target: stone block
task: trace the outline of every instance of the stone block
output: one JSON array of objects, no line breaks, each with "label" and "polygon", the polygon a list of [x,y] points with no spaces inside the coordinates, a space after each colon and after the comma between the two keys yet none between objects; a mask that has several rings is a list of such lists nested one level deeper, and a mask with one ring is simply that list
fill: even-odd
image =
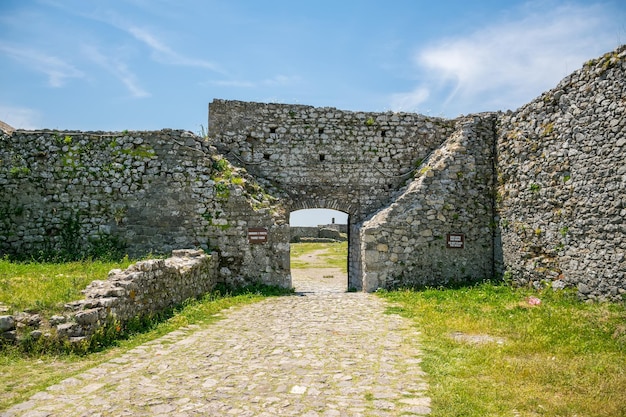
[{"label": "stone block", "polygon": [[14,317],[15,316],[7,315],[3,315],[5,316],[0,316],[0,332],[4,332],[9,331],[15,329],[16,325],[16,321]]}]

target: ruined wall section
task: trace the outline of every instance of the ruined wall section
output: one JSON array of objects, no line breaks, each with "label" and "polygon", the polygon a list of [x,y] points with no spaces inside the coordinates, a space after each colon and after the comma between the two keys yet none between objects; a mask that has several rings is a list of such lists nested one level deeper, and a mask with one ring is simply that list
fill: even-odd
[{"label": "ruined wall section", "polygon": [[[473,282],[493,277],[494,227],[493,223],[494,209],[493,205],[494,175],[493,159],[495,138],[494,131],[496,114],[484,114],[458,119],[456,132],[426,161],[417,173],[416,177],[392,203],[364,223],[361,232],[361,252],[364,291],[372,291],[382,288],[437,286]],[[448,234],[463,235],[463,248],[448,248]]]},{"label": "ruined wall section", "polygon": [[[289,232],[284,213],[279,205],[250,177],[234,168],[203,139],[184,131],[167,130],[150,132],[116,132],[18,131],[0,136],[0,253],[22,258],[53,253],[76,253],[87,254],[121,246],[133,257],[150,253],[165,254],[179,248],[201,248],[207,251],[220,251],[220,279],[229,283],[258,281],[290,287],[289,264]],[[266,227],[269,231],[268,243],[249,245],[247,231],[251,227]]]},{"label": "ruined wall section", "polygon": [[[4,340],[19,340],[29,336],[35,339],[43,337],[75,342],[87,339],[103,328],[110,325],[122,325],[138,317],[149,317],[181,304],[186,300],[196,298],[213,290],[218,280],[218,257],[216,253],[209,255],[200,250],[178,250],[173,252],[171,258],[145,260],[132,265],[125,270],[111,270],[106,280],[92,281],[83,292],[85,298],[66,304],[66,310],[63,314],[50,317],[44,317],[27,313],[20,313],[14,316],[2,316],[5,322],[12,323],[0,336]],[[18,321],[26,326],[17,326]]]},{"label": "ruined wall section", "polygon": [[500,227],[502,235],[503,268],[506,276],[518,285],[551,285],[556,288],[575,286],[582,298],[619,301],[626,292],[626,67],[626,45],[598,59],[589,61],[579,70],[562,80],[556,87],[515,112],[502,117],[498,140],[498,162]]},{"label": "ruined wall section", "polygon": [[389,203],[390,196],[409,179],[416,165],[445,140],[453,130],[454,122],[415,114],[399,113],[374,113],[341,111],[334,108],[316,108],[311,106],[255,103],[221,100],[214,100],[209,106],[209,137],[213,144],[233,163],[240,164],[256,177],[266,179],[287,195],[286,203],[291,210],[321,207],[339,210],[350,214],[352,223],[359,223],[372,213]]}]

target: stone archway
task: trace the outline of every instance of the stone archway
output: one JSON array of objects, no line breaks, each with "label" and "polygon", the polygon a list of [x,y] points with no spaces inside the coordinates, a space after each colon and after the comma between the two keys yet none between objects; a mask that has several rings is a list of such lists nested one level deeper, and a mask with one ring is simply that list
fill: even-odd
[{"label": "stone archway", "polygon": [[348,215],[347,222],[348,247],[347,266],[348,273],[347,288],[348,291],[362,291],[362,280],[360,260],[360,244],[359,231],[360,225],[355,223],[356,216],[351,212],[354,208],[340,200],[333,199],[318,201],[311,199],[304,198],[293,202],[289,206],[287,211],[290,213],[300,210],[315,209],[330,209],[342,212]]}]

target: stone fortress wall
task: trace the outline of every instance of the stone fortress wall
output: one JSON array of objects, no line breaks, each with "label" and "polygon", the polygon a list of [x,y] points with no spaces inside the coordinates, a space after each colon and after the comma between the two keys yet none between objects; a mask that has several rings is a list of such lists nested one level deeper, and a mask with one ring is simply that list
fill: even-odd
[{"label": "stone fortress wall", "polygon": [[[349,288],[371,290],[381,287],[438,285],[476,281],[500,275],[518,284],[576,286],[582,298],[619,300],[626,289],[624,222],[626,189],[624,131],[626,50],[625,46],[583,66],[553,90],[515,112],[480,114],[448,120],[403,113],[367,113],[306,106],[215,100],[210,104],[208,141],[182,131],[101,133],[91,132],[16,131],[2,135],[0,153],[0,250],[4,253],[23,253],[50,245],[62,245],[69,221],[77,218],[81,239],[119,236],[134,254],[195,247],[219,251],[219,280],[236,283],[257,280],[289,287],[289,211],[305,208],[331,208],[349,213]],[[268,229],[268,243],[251,244],[247,233],[256,226]]]},{"label": "stone fortress wall", "polygon": [[[462,118],[457,121],[457,130],[428,158],[409,184],[399,194],[392,204],[378,212],[364,223],[361,230],[364,290],[371,291],[381,288],[437,286],[470,282],[494,276],[494,239],[495,235],[493,198],[494,178],[493,164],[495,148],[495,131],[496,115],[485,114]],[[453,243],[453,234],[459,240]]]},{"label": "stone fortress wall", "polygon": [[[289,230],[280,207],[251,177],[233,167],[216,153],[207,141],[188,132],[172,130],[149,132],[18,131],[0,135],[0,254],[27,258],[48,251],[82,251],[91,246],[98,247],[123,243],[131,256],[143,256],[150,253],[165,254],[179,248],[201,248],[207,252],[218,251],[220,281],[233,284],[256,281],[283,286],[291,285],[289,273]],[[247,229],[263,226],[270,231],[268,243],[249,245]]]},{"label": "stone fortress wall", "polygon": [[500,117],[498,135],[498,211],[502,242],[503,267],[508,277],[521,285],[531,283],[537,286],[544,282],[557,287],[576,286],[582,298],[621,300],[626,287],[626,45],[615,51],[588,62],[579,70],[564,79],[554,88],[518,110]]},{"label": "stone fortress wall", "polygon": [[234,164],[244,168],[275,194],[280,195],[287,212],[310,208],[330,208],[348,213],[349,247],[348,287],[361,291],[362,283],[359,225],[368,215],[390,203],[394,194],[414,173],[416,169],[454,130],[454,121],[407,113],[373,113],[342,111],[332,108],[316,108],[311,106],[255,103],[221,100],[214,100],[209,106],[209,135],[213,144]]}]

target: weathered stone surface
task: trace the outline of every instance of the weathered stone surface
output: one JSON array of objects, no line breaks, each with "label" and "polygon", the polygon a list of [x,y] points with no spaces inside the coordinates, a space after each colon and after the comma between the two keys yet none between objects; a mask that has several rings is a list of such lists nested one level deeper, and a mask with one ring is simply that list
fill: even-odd
[{"label": "weathered stone surface", "polygon": [[16,323],[15,317],[10,315],[6,315],[4,316],[0,316],[0,332],[3,332],[15,329]]},{"label": "weathered stone surface", "polygon": [[501,267],[519,285],[539,285],[553,280],[559,286],[577,287],[582,299],[621,301],[622,297],[617,290],[626,288],[626,222],[626,148],[626,101],[626,45],[597,59],[589,61],[579,70],[565,78],[554,88],[518,110],[501,116],[498,137],[498,201],[499,223],[502,238]]},{"label": "weathered stone surface", "polygon": [[[59,248],[68,243],[68,233],[76,222],[81,230],[69,237],[76,251],[87,251],[95,240],[111,239],[123,242],[130,256],[142,256],[149,253],[166,254],[181,248],[201,248],[208,252],[218,247],[223,255],[220,260],[233,274],[222,279],[246,283],[260,281],[289,287],[288,254],[284,245],[289,238],[284,212],[273,197],[263,190],[245,171],[235,168],[220,156],[209,142],[188,132],[166,129],[161,131],[131,132],[23,131],[0,132],[0,160],[12,162],[0,164],[0,211],[7,214],[0,224],[0,253],[26,257],[45,248]],[[270,232],[267,244],[253,246],[248,243],[247,228],[265,226]],[[117,297],[121,294],[103,292],[102,297]]]},{"label": "weathered stone surface", "polygon": [[[497,115],[481,115],[460,119],[457,123],[457,131],[424,162],[412,181],[395,199],[394,203],[377,213],[363,224],[361,231],[366,237],[361,244],[362,257],[363,287],[370,291],[378,288],[435,286],[483,279],[493,275],[493,230],[490,226],[493,220],[492,193],[494,181],[493,175],[494,127]],[[464,248],[447,248],[447,237],[448,233],[462,233],[464,237]],[[414,219],[429,219],[423,223]]]}]

